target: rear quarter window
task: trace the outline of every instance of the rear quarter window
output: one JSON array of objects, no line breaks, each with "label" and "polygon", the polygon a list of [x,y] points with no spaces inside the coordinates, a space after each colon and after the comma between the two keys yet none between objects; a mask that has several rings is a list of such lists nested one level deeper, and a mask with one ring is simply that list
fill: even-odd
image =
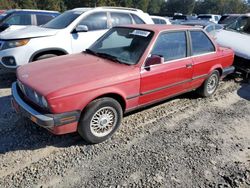
[{"label": "rear quarter window", "polygon": [[213,44],[206,34],[204,32],[200,31],[190,31],[191,38],[192,50],[192,55],[199,55],[208,53],[216,51],[215,50],[215,48]]},{"label": "rear quarter window", "polygon": [[145,24],[145,22],[138,16],[134,14],[131,14],[131,15],[133,19],[136,24]]},{"label": "rear quarter window", "polygon": [[53,16],[49,15],[36,14],[37,25],[44,25],[45,24],[54,18]]},{"label": "rear quarter window", "polygon": [[111,17],[111,22],[113,27],[114,26],[125,24],[123,25],[128,24],[132,24],[132,22],[133,24],[132,19],[129,14],[124,13],[112,12],[110,13]]}]

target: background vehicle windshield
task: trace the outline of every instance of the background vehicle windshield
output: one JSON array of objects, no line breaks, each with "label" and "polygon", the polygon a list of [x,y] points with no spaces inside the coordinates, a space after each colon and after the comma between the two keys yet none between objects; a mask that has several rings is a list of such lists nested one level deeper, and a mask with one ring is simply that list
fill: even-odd
[{"label": "background vehicle windshield", "polygon": [[240,16],[221,16],[223,17],[219,20],[218,24],[222,24],[227,25],[232,23]]},{"label": "background vehicle windshield", "polygon": [[173,20],[186,20],[188,18],[184,15],[174,15],[173,18]]},{"label": "background vehicle windshield", "polygon": [[238,32],[247,33],[245,34],[250,34],[250,17],[245,16],[241,16],[243,17],[238,18],[235,22],[226,27],[227,30],[233,30]]},{"label": "background vehicle windshield", "polygon": [[79,11],[68,11],[58,16],[46,24],[42,26],[46,28],[57,29],[63,29],[65,28],[76,19],[76,18],[80,16],[83,12]]},{"label": "background vehicle windshield", "polygon": [[211,19],[212,17],[208,15],[204,15],[202,16],[198,16],[198,19],[207,20]]},{"label": "background vehicle windshield", "polygon": [[153,35],[153,32],[150,31],[131,28],[113,28],[89,48],[92,51],[98,55],[98,54],[102,54],[108,55],[112,57],[121,63],[128,64],[136,64],[139,60],[145,50],[150,42]]}]

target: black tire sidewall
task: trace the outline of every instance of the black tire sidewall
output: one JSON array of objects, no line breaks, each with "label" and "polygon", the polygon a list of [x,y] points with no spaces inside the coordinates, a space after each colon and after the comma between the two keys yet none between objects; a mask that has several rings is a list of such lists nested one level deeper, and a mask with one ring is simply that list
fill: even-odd
[{"label": "black tire sidewall", "polygon": [[[121,123],[123,112],[122,114],[122,109],[120,104],[115,100],[111,98],[105,97],[106,98],[101,98],[93,101],[88,105],[87,106],[83,112],[83,113],[78,126],[78,132],[85,141],[91,144],[94,144],[102,142],[106,140],[111,137],[111,136],[119,127]],[[90,129],[90,123],[93,116],[99,109],[103,108],[104,107],[112,107],[116,110],[117,114],[117,122],[113,130],[107,135],[103,137],[97,137],[94,135],[92,133]]]}]

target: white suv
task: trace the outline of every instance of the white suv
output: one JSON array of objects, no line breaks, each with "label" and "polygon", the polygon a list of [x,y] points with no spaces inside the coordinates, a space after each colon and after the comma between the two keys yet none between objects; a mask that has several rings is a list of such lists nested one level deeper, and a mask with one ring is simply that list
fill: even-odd
[{"label": "white suv", "polygon": [[197,18],[203,20],[212,21],[210,22],[218,23],[218,22],[221,17],[220,15],[210,14],[199,14]]},{"label": "white suv", "polygon": [[83,51],[91,45],[110,28],[115,25],[128,24],[153,24],[153,22],[149,15],[138,9],[109,7],[98,7],[96,8],[78,8],[67,11],[41,27],[35,26],[31,26],[15,31],[5,31],[0,34],[0,73],[13,72],[19,66],[34,61],[55,56],[76,53]]}]

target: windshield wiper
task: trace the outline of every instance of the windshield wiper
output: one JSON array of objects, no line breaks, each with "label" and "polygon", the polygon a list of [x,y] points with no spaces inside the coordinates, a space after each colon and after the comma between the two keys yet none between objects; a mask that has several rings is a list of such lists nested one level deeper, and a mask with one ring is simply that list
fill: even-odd
[{"label": "windshield wiper", "polygon": [[98,56],[98,54],[94,51],[90,49],[86,49],[85,52],[93,55]]},{"label": "windshield wiper", "polygon": [[97,52],[96,54],[101,57],[106,58],[115,62],[117,62],[123,64],[129,64],[125,62],[120,60],[118,57],[105,53],[101,52]]}]

